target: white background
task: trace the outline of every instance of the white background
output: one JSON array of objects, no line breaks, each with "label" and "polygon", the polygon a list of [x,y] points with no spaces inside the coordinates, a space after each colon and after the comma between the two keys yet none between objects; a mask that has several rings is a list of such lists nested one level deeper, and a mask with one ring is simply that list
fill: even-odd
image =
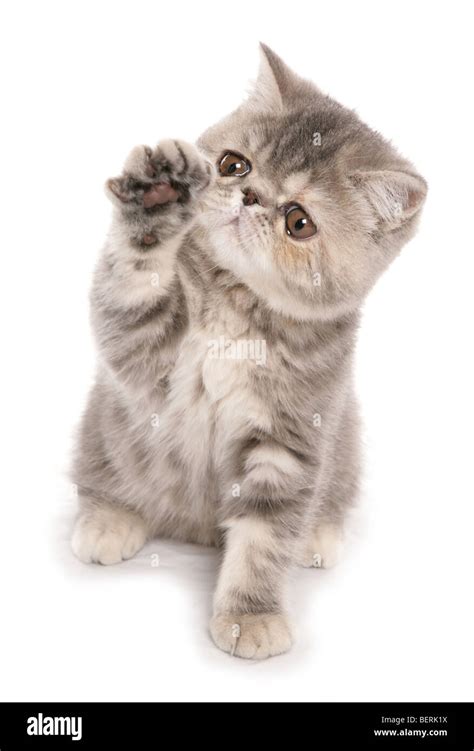
[{"label": "white background", "polygon": [[[2,133],[0,142],[1,254],[0,264],[2,474],[0,512],[1,638],[0,699],[14,700],[473,700],[473,615],[472,360],[473,208],[472,26],[468,3],[406,2],[232,2],[43,2],[3,3],[0,21]],[[359,511],[343,563],[332,571],[295,571],[292,588],[297,640],[291,653],[260,664],[234,659],[214,648],[206,628],[218,559],[213,551],[156,540],[128,564],[107,568],[83,566],[68,551],[74,504],[67,479],[70,444],[94,370],[94,351],[88,325],[88,291],[92,268],[109,223],[110,209],[101,187],[133,145],[176,136],[190,140],[239,103],[258,68],[258,39],[268,42],[298,73],[311,78],[396,143],[427,179],[431,187],[420,231],[369,298],[359,341],[357,380],[366,424],[366,480]],[[160,555],[160,566],[152,567],[153,553]]]}]

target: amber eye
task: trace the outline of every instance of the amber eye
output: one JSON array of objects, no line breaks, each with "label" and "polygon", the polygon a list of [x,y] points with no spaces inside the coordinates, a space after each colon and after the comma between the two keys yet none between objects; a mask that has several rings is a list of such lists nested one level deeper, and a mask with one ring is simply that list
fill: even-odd
[{"label": "amber eye", "polygon": [[251,166],[249,162],[241,156],[233,152],[229,152],[222,157],[218,165],[218,168],[221,176],[227,177],[234,176],[242,176],[249,173],[251,170]]},{"label": "amber eye", "polygon": [[286,213],[285,225],[287,234],[296,239],[306,239],[315,235],[317,231],[317,227],[306,212],[300,206],[293,206]]}]

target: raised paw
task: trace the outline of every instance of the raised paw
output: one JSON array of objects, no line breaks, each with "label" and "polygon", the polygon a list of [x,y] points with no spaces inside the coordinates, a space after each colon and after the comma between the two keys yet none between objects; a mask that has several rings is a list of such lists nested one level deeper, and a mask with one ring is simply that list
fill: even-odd
[{"label": "raised paw", "polygon": [[132,557],[145,545],[147,535],[145,524],[139,516],[127,510],[109,505],[104,505],[80,514],[76,522],[71,543],[74,554],[84,563],[96,562],[105,565],[115,564]]},{"label": "raised paw", "polygon": [[213,172],[210,164],[200,154],[194,146],[183,141],[169,139],[161,141],[154,150],[147,146],[136,146],[127,158],[122,175],[108,180],[106,184],[110,197],[117,203],[130,210],[138,208],[149,212],[159,206],[176,202],[185,203],[197,195],[210,184]]},{"label": "raised paw", "polygon": [[291,632],[286,617],[279,614],[247,614],[238,616],[230,614],[218,614],[213,617],[210,626],[211,635],[215,644],[224,651],[239,657],[251,659],[263,659],[286,652],[290,649],[292,642]]}]

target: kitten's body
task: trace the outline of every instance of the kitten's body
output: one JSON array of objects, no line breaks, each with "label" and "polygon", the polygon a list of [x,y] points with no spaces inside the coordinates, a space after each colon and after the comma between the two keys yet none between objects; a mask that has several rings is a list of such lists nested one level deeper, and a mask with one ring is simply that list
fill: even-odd
[{"label": "kitten's body", "polygon": [[[102,365],[84,418],[77,476],[80,487],[101,498],[120,501],[140,510],[152,533],[204,544],[217,544],[222,497],[231,498],[240,474],[232,464],[225,473],[227,485],[221,475],[227,463],[223,450],[230,441],[253,441],[273,430],[275,439],[285,440],[295,454],[305,454],[305,445],[316,444],[307,460],[310,465],[318,463],[318,474],[309,478],[312,516],[341,524],[347,503],[354,495],[357,479],[356,419],[351,384],[351,361],[357,317],[351,316],[315,327],[313,322],[301,323],[272,313],[230,273],[216,267],[199,238],[188,237],[178,253],[176,270],[189,304],[182,336],[161,376],[162,382],[138,380],[137,388],[123,389]],[[209,344],[222,338],[235,341],[265,341],[266,362],[240,358],[210,359]],[[135,310],[126,324],[131,343],[123,342],[121,354],[125,362],[134,347],[134,333],[143,334],[143,316]],[[292,427],[302,420],[306,425],[307,436],[291,435]],[[330,484],[339,484],[337,495],[322,490]],[[155,322],[153,309],[146,327],[153,328]],[[338,443],[337,455],[345,461],[332,461]]]},{"label": "kitten's body", "polygon": [[[126,165],[125,177],[108,184],[117,209],[112,232],[97,269],[92,296],[93,321],[101,355],[98,375],[82,425],[74,475],[81,492],[81,510],[73,540],[74,551],[84,560],[112,563],[135,554],[147,537],[163,536],[224,547],[224,559],[216,595],[212,634],[218,646],[241,655],[262,657],[284,651],[291,643],[285,614],[284,577],[292,563],[329,563],[348,508],[355,496],[358,479],[358,422],[352,386],[352,358],[361,301],[373,282],[413,231],[413,223],[424,194],[424,184],[388,145],[345,110],[291,74],[274,54],[266,50],[256,99],[204,135],[199,146],[214,164],[226,149],[251,156],[254,168],[249,176],[211,179],[205,162],[190,146],[167,141],[154,153],[137,148]],[[293,242],[281,234],[281,207],[294,202],[309,207],[322,223],[316,239]],[[265,358],[209,356],[217,342],[264,343]],[[249,184],[259,200],[241,203]],[[311,143],[314,130],[321,134],[321,146]]]}]

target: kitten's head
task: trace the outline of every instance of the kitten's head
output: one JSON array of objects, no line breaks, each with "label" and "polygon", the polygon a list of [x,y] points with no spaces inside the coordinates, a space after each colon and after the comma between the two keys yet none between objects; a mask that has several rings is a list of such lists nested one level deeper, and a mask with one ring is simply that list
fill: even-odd
[{"label": "kitten's head", "polygon": [[204,133],[199,140],[200,149],[216,165],[217,179],[206,195],[202,223],[206,226],[218,263],[231,271],[274,309],[297,318],[331,318],[356,308],[375,281],[415,231],[416,222],[427,191],[426,183],[390,144],[360,121],[356,114],[323,94],[312,84],[298,77],[266,46],[262,45],[262,62],[254,93],[236,111]]}]

